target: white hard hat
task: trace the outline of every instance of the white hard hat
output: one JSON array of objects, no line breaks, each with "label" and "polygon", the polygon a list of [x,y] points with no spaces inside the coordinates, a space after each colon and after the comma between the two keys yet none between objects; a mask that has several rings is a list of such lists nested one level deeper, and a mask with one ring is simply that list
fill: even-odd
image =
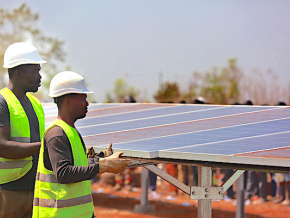
[{"label": "white hard hat", "polygon": [[37,64],[46,63],[47,61],[41,59],[38,50],[32,45],[28,43],[24,42],[18,42],[9,46],[6,51],[4,55],[4,63],[3,67],[6,68],[11,68],[24,64]]},{"label": "white hard hat", "polygon": [[70,94],[75,93],[81,94],[94,93],[87,89],[84,78],[80,75],[74,72],[70,71],[64,71],[55,75],[52,79],[50,84],[49,95],[51,97],[59,97],[66,94]]}]

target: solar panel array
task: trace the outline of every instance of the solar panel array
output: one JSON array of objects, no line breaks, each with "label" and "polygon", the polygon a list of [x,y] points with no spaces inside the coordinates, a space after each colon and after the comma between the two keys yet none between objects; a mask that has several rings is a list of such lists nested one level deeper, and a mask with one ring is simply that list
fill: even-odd
[{"label": "solar panel array", "polygon": [[[76,125],[83,137],[87,147],[93,146],[98,151],[103,150],[109,143],[113,143],[113,149],[117,151],[122,150],[125,156],[144,159],[161,158],[194,161],[202,161],[269,166],[290,167],[290,107],[280,106],[210,105],[176,104],[128,104],[91,104],[86,118],[77,121]],[[44,104],[47,124],[56,118],[57,110],[55,105]]]}]

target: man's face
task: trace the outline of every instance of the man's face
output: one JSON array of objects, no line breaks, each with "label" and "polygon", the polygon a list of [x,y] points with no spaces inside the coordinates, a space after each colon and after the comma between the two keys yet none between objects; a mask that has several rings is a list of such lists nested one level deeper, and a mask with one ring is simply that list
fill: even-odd
[{"label": "man's face", "polygon": [[39,64],[28,64],[26,65],[22,65],[20,69],[19,70],[22,87],[26,92],[37,92],[39,87],[41,86],[41,77],[40,73],[41,67]]},{"label": "man's face", "polygon": [[89,104],[86,99],[87,97],[87,95],[85,94],[74,94],[70,96],[69,96],[71,100],[71,110],[74,115],[75,119],[81,119],[85,117],[87,112],[88,112],[88,106]]}]

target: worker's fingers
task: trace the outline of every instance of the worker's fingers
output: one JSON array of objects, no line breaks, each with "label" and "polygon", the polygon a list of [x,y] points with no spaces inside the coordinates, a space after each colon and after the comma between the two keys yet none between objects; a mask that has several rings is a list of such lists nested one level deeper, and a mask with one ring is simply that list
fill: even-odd
[{"label": "worker's fingers", "polygon": [[120,152],[117,152],[111,155],[110,158],[119,158],[125,153],[122,151],[118,151]]},{"label": "worker's fingers", "polygon": [[91,148],[87,149],[87,157],[91,156],[93,152],[93,147],[89,147]]},{"label": "worker's fingers", "polygon": [[106,149],[107,150],[103,151],[104,155],[104,157],[108,157],[112,155],[113,154],[112,143],[110,143],[106,148]]},{"label": "worker's fingers", "polygon": [[112,150],[112,143],[110,143],[106,148],[106,150]]}]

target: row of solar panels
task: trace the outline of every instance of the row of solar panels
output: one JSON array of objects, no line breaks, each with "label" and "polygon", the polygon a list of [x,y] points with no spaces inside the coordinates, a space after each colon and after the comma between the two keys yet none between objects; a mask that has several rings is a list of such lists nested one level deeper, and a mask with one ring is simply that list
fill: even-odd
[{"label": "row of solar panels", "polygon": [[[122,150],[126,156],[145,159],[160,158],[173,159],[171,160],[202,161],[268,166],[290,167],[290,107],[274,106],[256,106],[234,105],[227,106],[215,105],[171,104],[128,104],[91,104],[86,118],[78,121],[76,125],[85,140],[87,147],[94,146],[96,150],[102,150],[112,141],[114,150]],[[44,104],[47,124],[55,119],[57,112],[56,105]]]}]

